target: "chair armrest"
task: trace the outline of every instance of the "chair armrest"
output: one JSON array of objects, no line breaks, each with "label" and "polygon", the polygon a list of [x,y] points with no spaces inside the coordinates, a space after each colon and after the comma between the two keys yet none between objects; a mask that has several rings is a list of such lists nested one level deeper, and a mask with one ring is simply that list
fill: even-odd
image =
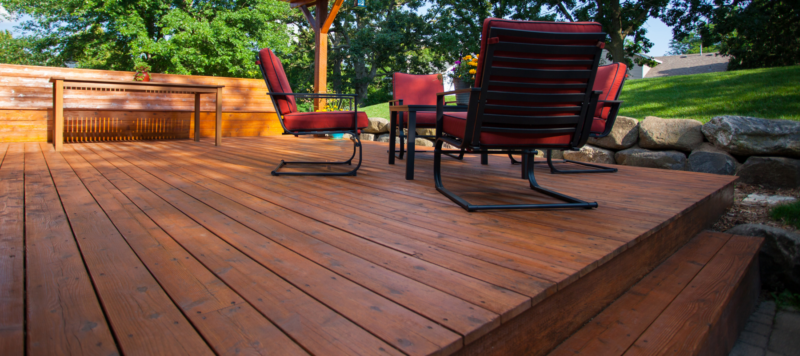
[{"label": "chair armrest", "polygon": [[603,103],[614,104],[619,105],[623,103],[623,101],[617,100],[598,100],[599,103]]}]

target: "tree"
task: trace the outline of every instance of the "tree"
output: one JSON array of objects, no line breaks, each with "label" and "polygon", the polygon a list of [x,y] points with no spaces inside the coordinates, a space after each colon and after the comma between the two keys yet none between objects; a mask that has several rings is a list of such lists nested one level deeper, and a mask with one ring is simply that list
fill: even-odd
[{"label": "tree", "polygon": [[700,34],[704,45],[720,41],[720,54],[730,56],[729,69],[757,68],[798,64],[800,57],[800,0],[696,0],[683,2],[669,10],[664,22],[673,27],[674,38],[681,40],[695,32]]},{"label": "tree", "polygon": [[703,39],[697,32],[693,32],[681,40],[673,38],[669,43],[670,51],[668,54],[672,55],[693,54],[704,52],[710,53],[711,52],[719,52],[719,44],[703,45]]},{"label": "tree", "polygon": [[554,21],[558,16],[553,13],[547,14],[542,12],[545,6],[558,1],[501,0],[497,1],[473,0],[436,0],[429,11],[434,16],[429,20],[435,30],[435,34],[432,38],[432,50],[448,61],[454,61],[467,54],[478,53],[480,49],[480,37],[484,20],[491,17],[525,20],[533,20]]},{"label": "tree", "polygon": [[369,0],[366,8],[343,8],[334,21],[329,34],[329,38],[333,50],[330,57],[334,91],[343,92],[345,85],[352,87],[358,96],[359,103],[364,104],[369,101],[369,87],[375,83],[375,79],[396,71],[415,73],[428,73],[441,69],[444,64],[429,52],[429,38],[434,30],[429,24],[432,15],[419,15],[416,10],[425,2],[418,0]]},{"label": "tree", "polygon": [[138,63],[148,63],[155,72],[163,73],[255,77],[259,75],[253,61],[253,51],[258,47],[285,48],[290,45],[285,20],[290,10],[286,3],[258,0],[225,1],[109,0],[0,0],[3,6],[12,13],[29,15],[32,19],[20,27],[29,34],[31,51],[48,55],[47,65],[61,65],[70,59],[78,62],[79,67],[118,70],[130,70]]},{"label": "tree", "polygon": [[27,38],[15,38],[8,30],[0,32],[0,63],[24,65],[43,65],[45,61],[41,53],[36,53],[29,50],[30,44]]}]

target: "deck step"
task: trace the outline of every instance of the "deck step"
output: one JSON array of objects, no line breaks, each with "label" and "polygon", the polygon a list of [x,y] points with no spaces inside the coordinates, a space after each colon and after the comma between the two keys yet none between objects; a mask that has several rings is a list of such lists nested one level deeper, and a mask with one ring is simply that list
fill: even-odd
[{"label": "deck step", "polygon": [[757,254],[763,239],[705,231],[699,234],[554,350],[549,355],[700,355],[727,355],[734,343],[756,301],[759,289]]}]

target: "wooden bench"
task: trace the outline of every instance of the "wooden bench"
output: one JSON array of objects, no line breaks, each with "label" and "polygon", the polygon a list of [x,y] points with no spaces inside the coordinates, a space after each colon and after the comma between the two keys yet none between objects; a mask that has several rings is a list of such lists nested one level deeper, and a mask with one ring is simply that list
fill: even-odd
[{"label": "wooden bench", "polygon": [[729,353],[755,304],[759,293],[758,261],[757,254],[764,239],[711,232],[703,232],[695,237],[683,247],[555,349],[549,355],[664,355],[725,355]]}]

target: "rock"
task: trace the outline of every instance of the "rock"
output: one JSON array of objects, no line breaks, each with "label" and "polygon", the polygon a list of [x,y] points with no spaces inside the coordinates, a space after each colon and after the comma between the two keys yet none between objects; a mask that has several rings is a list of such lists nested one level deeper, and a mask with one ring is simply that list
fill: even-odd
[{"label": "rock", "polygon": [[389,120],[384,118],[376,117],[369,117],[368,120],[368,126],[361,131],[368,133],[375,133],[377,134],[382,133],[389,132]]},{"label": "rock", "polygon": [[[564,158],[563,151],[561,150],[551,150],[552,152],[552,159],[557,159],[559,160]],[[546,157],[546,154],[547,150],[537,150],[535,157]]]},{"label": "rock", "polygon": [[761,185],[770,188],[791,188],[800,187],[800,160],[782,157],[765,157],[751,156],[740,167],[737,172],[741,182],[749,184]]},{"label": "rock", "polygon": [[692,151],[688,158],[686,169],[687,171],[709,173],[724,175],[735,175],[737,170],[741,164],[732,156],[728,153],[708,143],[702,143],[699,147]]},{"label": "rock", "polygon": [[[434,146],[432,141],[422,138],[416,138],[415,141],[415,146],[424,147],[432,147]],[[390,135],[388,134],[382,134],[377,137],[375,141],[388,143],[389,141]],[[395,143],[398,144],[400,143],[400,139],[401,138],[397,137],[395,139]],[[399,150],[399,147],[396,148]],[[403,141],[406,142],[408,141]]]},{"label": "rock", "polygon": [[784,156],[800,158],[800,122],[785,120],[770,120],[751,117],[733,116],[719,116],[712,119],[702,127],[702,132],[710,142],[726,151],[736,155],[748,156],[755,155]]},{"label": "rock", "polygon": [[[360,135],[360,139],[363,141],[376,141],[378,136],[377,134],[367,133],[361,133]],[[387,141],[388,143],[388,139],[387,137]]]},{"label": "rock", "polygon": [[766,238],[761,248],[759,257],[761,278],[766,290],[779,290],[787,288],[796,293],[800,293],[800,234],[794,233],[778,228],[760,224],[746,224],[736,226],[726,231],[731,234],[747,236],[756,236]]},{"label": "rock", "polygon": [[[386,133],[388,134],[382,134],[378,135],[375,141],[380,142],[388,143],[390,140],[390,134]],[[395,140],[396,143],[400,143],[400,141],[399,137],[396,137]]]},{"label": "rock", "polygon": [[609,135],[603,138],[589,138],[588,143],[595,146],[608,149],[616,150],[620,150],[629,148],[636,144],[639,138],[639,121],[633,118],[621,116],[617,116],[616,120]]},{"label": "rock", "polygon": [[586,144],[578,151],[564,151],[563,156],[565,159],[583,162],[609,164],[615,164],[614,152],[609,150]]},{"label": "rock", "polygon": [[639,125],[639,147],[650,149],[691,151],[700,145],[703,141],[703,135],[701,131],[702,123],[696,120],[686,119],[663,119],[656,117],[646,117]]},{"label": "rock", "polygon": [[676,170],[684,170],[686,162],[686,157],[683,153],[676,151],[652,151],[634,146],[635,147],[620,151],[615,154],[615,159],[617,164],[642,167],[656,168]]},{"label": "rock", "polygon": [[742,202],[742,204],[749,205],[768,205],[772,206],[780,204],[792,203],[798,199],[793,197],[774,195],[749,194]]}]

